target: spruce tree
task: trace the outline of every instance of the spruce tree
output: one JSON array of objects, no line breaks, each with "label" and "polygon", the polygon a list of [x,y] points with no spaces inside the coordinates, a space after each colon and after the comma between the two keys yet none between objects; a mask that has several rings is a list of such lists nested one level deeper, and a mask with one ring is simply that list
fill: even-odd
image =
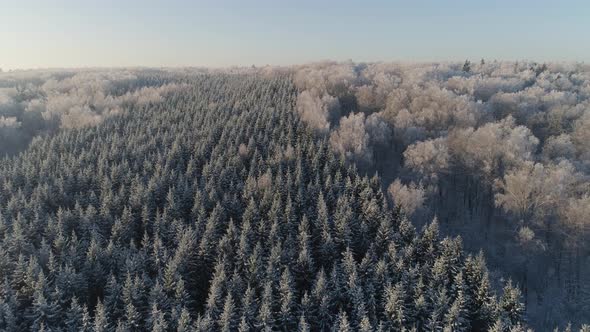
[{"label": "spruce tree", "polygon": [[70,307],[66,314],[66,319],[65,323],[67,331],[85,331],[86,327],[85,324],[87,323],[84,321],[85,315],[84,308],[79,304],[78,299],[74,297],[71,301]]},{"label": "spruce tree", "polygon": [[391,327],[394,329],[402,329],[404,326],[406,317],[405,316],[405,294],[402,285],[398,283],[399,284],[393,285],[389,285],[386,289],[385,301],[384,306],[385,314]]},{"label": "spruce tree", "polygon": [[235,305],[231,293],[228,293],[225,299],[223,310],[219,319],[219,330],[226,332],[233,331],[237,325],[237,319],[235,311]]},{"label": "spruce tree", "polygon": [[111,324],[109,324],[109,322],[105,308],[101,300],[99,299],[96,306],[94,314],[93,331],[96,332],[107,332],[110,330]]},{"label": "spruce tree", "polygon": [[193,329],[192,324],[192,320],[189,312],[187,308],[183,307],[181,310],[181,313],[178,322],[176,331],[181,332],[188,332],[192,330]]},{"label": "spruce tree", "polygon": [[290,274],[288,268],[283,271],[279,285],[280,310],[279,313],[279,325],[282,330],[287,331],[292,330],[295,325],[296,321],[293,308],[294,302],[293,282]]},{"label": "spruce tree", "polygon": [[520,302],[521,296],[520,291],[512,285],[512,281],[509,281],[505,286],[501,297],[499,303],[500,317],[502,317],[503,321],[507,323],[509,328],[518,325],[522,320],[525,310],[524,305]]},{"label": "spruce tree", "polygon": [[338,315],[335,326],[335,331],[340,332],[351,332],[352,330],[347,315],[345,311],[341,311]]},{"label": "spruce tree", "polygon": [[306,320],[305,316],[303,315],[301,315],[299,320],[298,325],[297,331],[300,332],[308,332],[310,331],[310,327]]}]

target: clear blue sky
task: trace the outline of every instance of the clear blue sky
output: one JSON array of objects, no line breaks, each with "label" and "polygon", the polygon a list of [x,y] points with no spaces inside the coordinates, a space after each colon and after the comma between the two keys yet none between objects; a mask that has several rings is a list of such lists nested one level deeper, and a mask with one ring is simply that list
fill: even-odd
[{"label": "clear blue sky", "polygon": [[411,61],[480,59],[527,59],[541,61],[555,60],[590,61],[590,1],[502,0],[426,1],[322,0],[233,0],[200,1],[108,0],[0,0],[0,68],[78,67],[83,66],[212,66],[286,64],[302,63],[324,59],[366,61]]}]

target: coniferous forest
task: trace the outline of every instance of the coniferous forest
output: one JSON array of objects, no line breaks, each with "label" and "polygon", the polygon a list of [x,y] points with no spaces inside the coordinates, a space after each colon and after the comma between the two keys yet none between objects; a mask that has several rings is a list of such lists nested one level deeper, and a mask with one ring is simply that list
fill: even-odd
[{"label": "coniferous forest", "polygon": [[[525,331],[531,326],[541,331],[560,326],[587,313],[584,274],[587,245],[577,244],[574,251],[564,244],[586,230],[588,211],[587,180],[581,135],[588,135],[588,74],[580,69],[562,74],[541,65],[485,65],[483,59],[480,65],[460,64],[445,69],[388,67],[332,63],[298,68],[257,68],[225,70],[144,70],[15,72],[0,75],[0,291],[0,331]],[[554,320],[529,319],[531,275],[545,265],[562,267],[553,275],[572,274],[555,285],[570,283],[574,307]],[[490,250],[492,240],[505,239],[507,232],[485,227],[494,222],[508,223],[521,247],[514,246],[514,256],[525,257],[516,270]],[[576,183],[564,204],[564,217],[534,214],[552,203],[533,199],[563,194]],[[487,146],[476,145],[485,134],[498,139],[490,145],[509,146],[484,165]],[[557,113],[541,95],[544,88],[571,102]],[[554,178],[558,181],[514,192],[532,178]],[[539,106],[525,115],[534,97],[512,96],[520,91],[538,92]],[[558,231],[556,220],[575,220],[577,229]],[[560,250],[559,262],[538,256],[556,248]],[[573,329],[590,330],[579,318]],[[490,241],[474,244],[474,232]],[[488,256],[497,261],[492,272],[486,263]],[[542,191],[559,186],[564,190],[558,193]],[[472,243],[464,249],[462,236]],[[490,74],[493,70],[515,74]]]}]

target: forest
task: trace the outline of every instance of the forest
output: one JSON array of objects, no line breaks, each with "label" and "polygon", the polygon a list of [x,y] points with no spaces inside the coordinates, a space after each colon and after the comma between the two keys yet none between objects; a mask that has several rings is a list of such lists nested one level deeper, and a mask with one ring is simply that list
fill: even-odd
[{"label": "forest", "polygon": [[590,65],[574,64],[482,61],[476,63],[434,64],[362,64],[325,62],[299,68],[293,78],[302,92],[298,98],[298,110],[303,120],[329,137],[331,147],[368,174],[378,173],[396,205],[402,206],[409,217],[420,225],[437,217],[444,234],[462,236],[466,247],[472,252],[483,249],[489,265],[520,285],[530,321],[546,327],[564,321],[583,321],[590,317],[590,265],[588,239],[590,232],[590,135]]},{"label": "forest", "polygon": [[590,181],[590,65],[571,63],[498,62],[482,60],[471,63],[382,63],[324,62],[289,67],[231,68],[36,70],[0,72],[0,331],[513,331],[590,331],[590,278]]}]

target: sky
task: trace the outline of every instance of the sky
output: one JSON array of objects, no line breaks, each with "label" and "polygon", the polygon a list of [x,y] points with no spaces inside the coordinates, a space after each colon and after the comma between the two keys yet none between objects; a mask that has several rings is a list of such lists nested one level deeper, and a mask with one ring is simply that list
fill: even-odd
[{"label": "sky", "polygon": [[169,0],[165,1],[147,0],[0,0],[0,69],[76,67],[111,67],[134,66],[165,67],[200,66],[216,67],[262,65],[291,65],[323,60],[352,60],[360,62],[385,61],[476,61],[480,59],[554,61],[590,61],[590,0],[485,0],[416,0],[412,1],[382,0],[215,0]]}]

